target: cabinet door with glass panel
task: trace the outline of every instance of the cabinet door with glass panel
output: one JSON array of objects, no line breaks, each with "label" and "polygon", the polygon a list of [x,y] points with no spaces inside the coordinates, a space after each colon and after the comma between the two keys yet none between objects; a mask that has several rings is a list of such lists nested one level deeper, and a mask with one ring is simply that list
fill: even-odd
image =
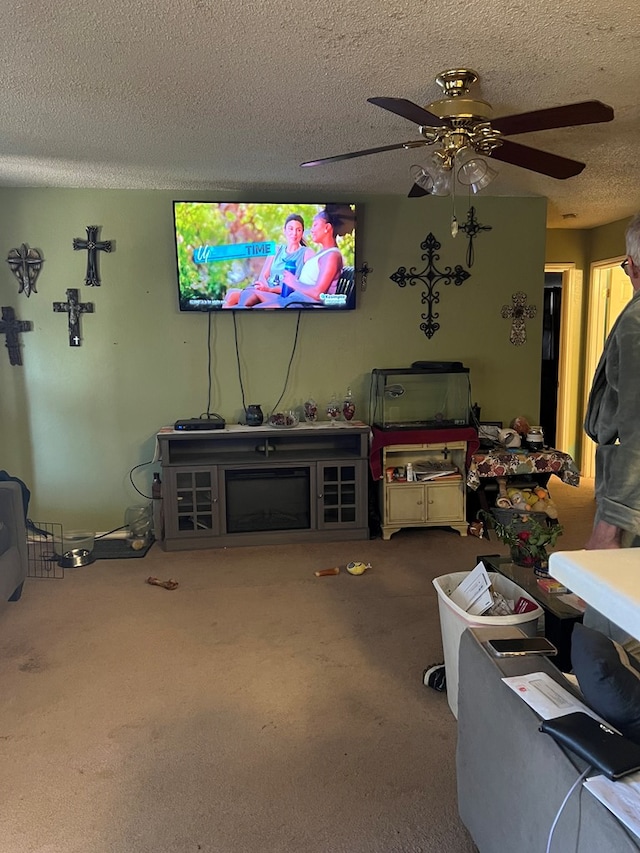
[{"label": "cabinet door with glass panel", "polygon": [[166,533],[167,537],[192,536],[196,535],[207,536],[219,534],[218,501],[218,466],[168,468],[164,486],[164,506]]},{"label": "cabinet door with glass panel", "polygon": [[317,467],[317,529],[338,528],[360,528],[367,524],[367,501],[363,486],[366,481],[366,460],[355,460],[350,462],[338,461],[318,462]]}]

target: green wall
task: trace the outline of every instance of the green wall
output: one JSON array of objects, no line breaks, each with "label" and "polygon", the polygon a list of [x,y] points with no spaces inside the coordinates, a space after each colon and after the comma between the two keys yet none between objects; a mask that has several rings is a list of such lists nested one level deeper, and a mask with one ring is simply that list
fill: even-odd
[{"label": "green wall", "polygon": [[[209,317],[178,313],[172,226],[172,199],[212,197],[210,193],[52,189],[0,189],[0,225],[4,257],[23,242],[43,252],[44,264],[35,293],[26,299],[6,263],[0,269],[0,304],[13,306],[19,319],[33,321],[34,330],[21,335],[23,366],[10,366],[7,353],[0,350],[0,467],[24,479],[32,490],[31,518],[104,531],[122,524],[126,507],[144,501],[130,483],[130,470],[153,459],[157,429],[180,418],[196,416],[207,410],[208,386],[207,340],[210,335],[212,388],[210,408],[232,423],[242,418],[242,399],[236,357],[236,336],[246,403],[260,403],[268,413],[282,393],[296,333],[297,313],[226,313]],[[351,385],[360,419],[368,420],[370,372],[373,367],[404,367],[416,360],[459,360],[471,369],[472,398],[482,406],[482,419],[507,421],[521,413],[535,423],[538,412],[546,200],[481,197],[473,200],[478,221],[492,228],[477,235],[471,277],[462,285],[437,285],[440,330],[429,340],[420,329],[421,287],[399,287],[388,278],[400,266],[424,270],[420,244],[431,231],[440,242],[438,269],[466,264],[467,238],[461,231],[455,239],[450,235],[451,199],[376,197],[342,199],[359,202],[359,262],[372,268],[366,288],[358,291],[358,310],[344,315],[303,314],[282,406],[299,406],[310,394],[322,405]],[[89,224],[101,225],[100,238],[114,240],[115,251],[100,254],[101,288],[85,287],[86,252],[72,251],[73,237],[83,237]],[[65,301],[68,287],[79,288],[81,301],[93,301],[96,313],[82,317],[82,347],[69,348],[66,315],[52,312],[52,301]],[[501,309],[521,289],[539,314],[527,323],[527,344],[516,347],[509,342],[510,321],[501,317]],[[131,474],[138,489],[149,496],[151,475],[158,465],[146,465]],[[458,219],[465,220],[468,201],[457,200]]]}]

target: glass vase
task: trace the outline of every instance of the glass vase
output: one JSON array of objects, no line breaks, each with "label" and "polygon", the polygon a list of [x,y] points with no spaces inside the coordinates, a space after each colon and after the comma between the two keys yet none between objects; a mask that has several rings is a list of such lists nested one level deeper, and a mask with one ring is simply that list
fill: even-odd
[{"label": "glass vase", "polygon": [[327,415],[330,421],[334,422],[337,421],[340,416],[341,412],[341,405],[337,402],[335,394],[331,399],[327,405],[326,410]]},{"label": "glass vase", "polygon": [[262,425],[264,418],[263,413],[259,404],[252,404],[247,406],[246,413],[246,424],[249,426],[258,426]]},{"label": "glass vase", "polygon": [[303,407],[305,421],[309,423],[316,423],[318,416],[318,407],[316,401],[312,398],[310,398],[304,402]]},{"label": "glass vase", "polygon": [[515,545],[510,547],[510,554],[512,562],[520,566],[533,569],[535,574],[542,577],[548,577],[548,556],[544,548],[534,554],[527,548]]}]

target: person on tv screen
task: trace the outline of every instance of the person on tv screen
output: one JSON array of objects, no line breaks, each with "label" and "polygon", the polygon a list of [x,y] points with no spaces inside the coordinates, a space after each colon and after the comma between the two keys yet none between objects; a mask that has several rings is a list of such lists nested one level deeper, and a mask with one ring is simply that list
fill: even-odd
[{"label": "person on tv screen", "polygon": [[295,270],[296,275],[300,274],[306,260],[310,259],[314,254],[313,250],[306,244],[303,238],[305,226],[304,220],[301,215],[294,213],[286,217],[283,229],[286,244],[281,244],[274,255],[270,255],[265,261],[256,282],[243,289],[235,288],[227,291],[223,304],[223,308],[238,306],[243,307],[253,307],[261,300],[256,294],[255,290],[258,285],[265,288],[269,291],[280,292],[280,287],[286,268]]},{"label": "person on tv screen", "polygon": [[311,240],[321,246],[319,251],[305,262],[298,276],[288,271],[283,273],[284,294],[282,286],[271,289],[256,284],[256,293],[260,302],[260,307],[285,307],[306,304],[321,303],[323,294],[335,294],[338,281],[344,265],[344,261],[336,242],[336,231],[338,224],[333,216],[326,210],[322,210],[314,217],[311,229]]}]

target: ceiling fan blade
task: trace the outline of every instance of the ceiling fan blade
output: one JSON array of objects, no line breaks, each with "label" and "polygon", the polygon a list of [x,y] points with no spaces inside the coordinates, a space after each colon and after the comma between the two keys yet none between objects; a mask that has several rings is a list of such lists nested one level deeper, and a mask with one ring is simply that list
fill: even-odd
[{"label": "ceiling fan blade", "polygon": [[585,167],[584,163],[563,157],[507,140],[502,140],[500,146],[494,149],[490,155],[491,159],[498,160],[558,179],[565,179],[579,174]]},{"label": "ceiling fan blade", "polygon": [[408,198],[422,197],[431,193],[420,186],[416,183],[414,183],[411,188],[408,194]]},{"label": "ceiling fan blade", "polygon": [[614,112],[611,107],[597,100],[592,100],[551,108],[500,117],[491,121],[491,126],[505,135],[513,135],[528,132],[594,123],[611,121],[614,117]]},{"label": "ceiling fan blade", "polygon": [[325,158],[304,162],[300,165],[303,167],[310,167],[332,162],[337,162],[371,154],[394,150],[409,146],[413,147],[413,143],[400,143],[357,151],[339,155],[336,155]]},{"label": "ceiling fan blade", "polygon": [[441,119],[418,105],[406,99],[390,97],[375,97],[366,99],[368,102],[381,107],[391,112],[409,120],[420,126],[441,126],[443,123]]}]

